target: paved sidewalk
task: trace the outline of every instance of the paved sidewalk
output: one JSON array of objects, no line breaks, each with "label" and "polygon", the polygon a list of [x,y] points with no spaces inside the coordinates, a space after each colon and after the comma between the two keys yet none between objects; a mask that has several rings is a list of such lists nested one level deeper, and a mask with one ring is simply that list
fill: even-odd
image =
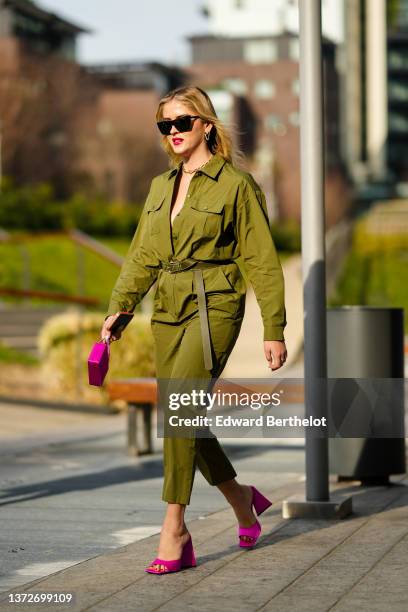
[{"label": "paved sidewalk", "polygon": [[[2,464],[0,479],[0,592],[11,589],[127,545],[159,533],[165,510],[160,494],[162,483],[162,439],[154,437],[154,454],[131,458],[126,452],[126,415],[102,416],[91,415],[85,420],[75,418],[79,414],[15,406],[0,405],[0,419],[7,425],[10,411],[14,416],[14,422],[22,424],[20,435],[17,427],[6,427],[0,433],[0,459]],[[241,480],[261,487],[266,480],[275,488],[302,479],[304,472],[304,439],[284,439],[227,439],[220,439]],[[191,503],[185,516],[188,522],[224,508],[225,500],[216,487],[209,487],[201,472],[197,469]],[[31,424],[34,433],[28,436]]]},{"label": "paved sidewalk", "polygon": [[[263,324],[259,305],[252,287],[249,285],[247,290],[245,313],[240,333],[223,372],[222,376],[226,378],[253,377],[267,378],[271,376],[271,371],[268,367],[263,350]],[[301,256],[293,255],[283,262],[283,270],[285,281],[285,301],[287,317],[287,323],[284,334],[288,355],[286,364],[272,375],[276,377],[291,377],[291,367],[296,366],[303,349],[303,292],[301,264]]]},{"label": "paved sidewalk", "polygon": [[408,597],[408,477],[392,476],[390,486],[361,487],[358,482],[336,482],[335,476],[331,477],[330,492],[353,497],[353,514],[342,520],[328,520],[282,519],[280,503],[290,495],[304,493],[304,484],[294,483],[273,490],[261,489],[275,503],[260,517],[264,532],[255,550],[242,550],[236,544],[236,519],[229,507],[189,522],[198,562],[197,567],[172,574],[157,576],[144,573],[144,567],[155,557],[159,538],[158,534],[120,548],[1,594],[0,609],[26,610],[28,605],[8,604],[8,593],[66,592],[75,593],[75,603],[68,606],[35,605],[35,608],[111,611],[129,611],[146,612],[156,610],[171,612],[188,611],[267,611],[348,612],[352,610],[376,612],[406,612]]}]

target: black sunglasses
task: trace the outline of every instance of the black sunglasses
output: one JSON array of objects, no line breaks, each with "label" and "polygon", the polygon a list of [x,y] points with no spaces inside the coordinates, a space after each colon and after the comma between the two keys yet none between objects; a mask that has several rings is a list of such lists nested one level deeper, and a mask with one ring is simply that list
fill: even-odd
[{"label": "black sunglasses", "polygon": [[164,135],[170,135],[171,131],[173,124],[178,132],[187,132],[192,130],[193,126],[193,120],[201,117],[197,116],[188,115],[184,115],[172,120],[163,120],[156,123],[160,131]]}]

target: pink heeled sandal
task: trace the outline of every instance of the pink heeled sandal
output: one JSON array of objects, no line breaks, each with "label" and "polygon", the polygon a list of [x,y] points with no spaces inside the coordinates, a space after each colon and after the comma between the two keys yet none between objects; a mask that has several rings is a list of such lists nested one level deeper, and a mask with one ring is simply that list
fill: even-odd
[{"label": "pink heeled sandal", "polygon": [[[249,527],[238,527],[239,547],[253,547],[259,538],[262,528],[257,518],[255,523]],[[272,505],[271,501],[260,493],[257,488],[251,485],[252,493],[251,509],[253,506],[258,516],[263,513],[266,509]],[[245,540],[241,539],[241,536],[246,536],[250,540]]]},{"label": "pink heeled sandal", "polygon": [[[146,572],[156,574],[165,574],[180,571],[181,569],[193,567],[197,565],[193,546],[191,536],[188,541],[187,541],[182,550],[182,554],[180,559],[172,560],[167,560],[156,558],[145,570]],[[155,569],[151,567],[156,564],[165,566],[165,570],[159,569]]]}]

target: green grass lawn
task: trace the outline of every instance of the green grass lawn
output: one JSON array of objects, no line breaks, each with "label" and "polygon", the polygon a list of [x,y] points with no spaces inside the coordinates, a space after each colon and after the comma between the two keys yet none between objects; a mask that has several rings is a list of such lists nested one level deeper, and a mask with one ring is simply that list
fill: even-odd
[{"label": "green grass lawn", "polygon": [[[14,244],[0,243],[0,285],[22,290],[24,286],[24,277],[28,277],[30,289],[66,293],[70,295],[79,295],[80,290],[78,269],[83,265],[84,273],[84,295],[88,297],[94,297],[100,300],[100,306],[96,309],[104,311],[107,307],[111,292],[120,269],[90,251],[75,244],[66,237],[47,237],[24,243],[28,255],[24,255],[21,245]],[[126,254],[131,242],[131,238],[108,238],[104,237],[98,239],[104,244],[122,256]],[[49,305],[43,300],[34,298],[31,303]],[[288,253],[280,252],[281,262],[286,259]],[[6,297],[1,299],[13,302],[17,300]]]},{"label": "green grass lawn", "polygon": [[[22,289],[24,285],[24,276],[28,277],[29,287],[36,290],[41,290],[66,293],[70,295],[78,295],[80,290],[79,283],[79,269],[83,264],[84,274],[84,294],[88,297],[94,297],[100,300],[100,307],[103,311],[107,305],[112,288],[120,269],[90,251],[75,244],[67,238],[61,237],[55,238],[49,237],[25,243],[27,256],[22,252],[21,245],[0,243],[0,271],[1,285],[18,289]],[[130,244],[130,240],[113,238],[102,242],[120,254],[125,255]],[[46,305],[44,300],[33,299],[33,303]],[[12,298],[3,298],[12,301]]]},{"label": "green grass lawn", "polygon": [[408,285],[406,281],[408,265],[408,253],[404,250],[398,250],[380,251],[367,254],[360,253],[354,248],[347,257],[334,295],[330,301],[330,306],[347,305],[367,305],[385,307],[404,307],[405,329],[408,329]]}]

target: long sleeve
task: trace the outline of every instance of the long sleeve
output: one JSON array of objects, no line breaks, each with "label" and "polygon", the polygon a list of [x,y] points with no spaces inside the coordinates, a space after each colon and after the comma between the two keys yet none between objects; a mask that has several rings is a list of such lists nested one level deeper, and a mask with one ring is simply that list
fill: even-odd
[{"label": "long sleeve", "polygon": [[284,340],[284,329],[287,323],[286,318],[283,271],[271,233],[267,213],[265,197],[262,191],[256,184],[252,185],[248,180],[244,180],[239,188],[236,204],[236,232],[240,253],[246,270],[260,308],[264,327],[264,340]]},{"label": "long sleeve", "polygon": [[149,237],[147,231],[147,218],[148,214],[147,210],[146,201],[137,227],[120,272],[111,294],[108,310],[106,317],[119,311],[133,312],[137,305],[147,293],[157,278],[159,271],[159,260],[149,248]]}]

